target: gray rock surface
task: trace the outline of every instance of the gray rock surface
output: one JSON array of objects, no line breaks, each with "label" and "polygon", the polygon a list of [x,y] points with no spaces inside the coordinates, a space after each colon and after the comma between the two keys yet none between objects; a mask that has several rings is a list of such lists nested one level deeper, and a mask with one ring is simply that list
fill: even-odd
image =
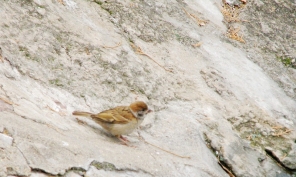
[{"label": "gray rock surface", "polygon": [[[247,3],[241,15],[249,23],[242,23],[241,28],[247,42],[243,44],[225,37],[230,24],[224,22],[221,10],[222,2],[216,0],[176,1],[119,1],[37,0],[24,1],[18,0],[0,2],[0,94],[0,176],[64,176],[68,177],[89,176],[204,176],[219,177],[235,175],[244,177],[255,176],[291,176],[296,169],[296,118],[295,96],[296,80],[296,72],[292,67],[296,54],[294,42],[296,38],[295,29],[289,18],[293,16],[291,2],[263,1],[252,1]],[[136,99],[145,101],[155,111],[144,120],[141,128],[128,136],[133,147],[121,145],[117,139],[105,133],[100,126],[85,118],[76,119],[71,113],[75,110],[98,112],[119,105],[127,105]],[[284,11],[273,21],[269,21],[268,10],[273,8]],[[264,11],[256,15],[258,9]]]}]

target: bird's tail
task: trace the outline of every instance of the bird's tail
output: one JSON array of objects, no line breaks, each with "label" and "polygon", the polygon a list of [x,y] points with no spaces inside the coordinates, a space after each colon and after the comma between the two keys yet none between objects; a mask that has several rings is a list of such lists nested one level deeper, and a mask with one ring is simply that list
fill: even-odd
[{"label": "bird's tail", "polygon": [[92,114],[93,113],[85,112],[74,111],[72,114],[78,116],[90,117]]}]

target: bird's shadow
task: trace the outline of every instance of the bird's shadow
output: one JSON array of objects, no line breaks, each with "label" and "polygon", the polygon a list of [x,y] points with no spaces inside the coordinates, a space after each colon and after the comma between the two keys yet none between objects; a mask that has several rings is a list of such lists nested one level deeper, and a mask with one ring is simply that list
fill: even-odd
[{"label": "bird's shadow", "polygon": [[[95,123],[89,121],[85,121],[81,119],[77,118],[76,117],[77,122],[81,125],[83,125],[89,127],[90,129],[101,137],[102,137],[102,140],[114,143],[122,144],[119,139],[106,131],[100,126]],[[138,143],[139,141],[139,137],[134,134],[130,134],[132,135],[123,135],[129,139],[130,143]],[[151,128],[148,126],[149,127],[144,126],[146,127],[139,127],[139,129],[143,129],[142,128],[145,130]]]},{"label": "bird's shadow", "polygon": [[90,121],[86,121],[78,118],[76,118],[76,120],[78,123],[79,124],[83,126],[85,126],[91,129],[91,131],[96,132],[94,133],[98,134],[105,139],[114,139],[115,142],[116,140],[116,138],[109,133],[104,130],[101,126],[97,125],[94,123]]}]

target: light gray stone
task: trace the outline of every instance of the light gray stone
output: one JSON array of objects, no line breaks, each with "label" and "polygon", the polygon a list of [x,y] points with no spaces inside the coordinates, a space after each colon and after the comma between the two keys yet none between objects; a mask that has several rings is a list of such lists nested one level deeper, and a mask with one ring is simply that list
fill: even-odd
[{"label": "light gray stone", "polygon": [[13,139],[13,138],[7,135],[0,133],[0,148],[8,148],[12,145]]},{"label": "light gray stone", "polygon": [[44,8],[39,8],[41,7],[37,8],[37,12],[41,15],[45,15],[46,11]]},{"label": "light gray stone", "polygon": [[[278,13],[267,13],[280,16],[269,20],[262,6],[262,2],[258,0],[242,12],[245,16],[239,25],[246,38],[246,43],[240,44],[225,38],[228,26],[224,23],[218,0],[177,1],[85,1],[65,0],[61,1],[42,0],[29,1],[0,1],[0,46],[3,51],[0,60],[0,98],[8,98],[11,102],[0,101],[0,151],[0,176],[49,176],[53,175],[70,176],[113,176],[197,176],[225,177],[229,176],[216,161],[220,160],[237,176],[274,176],[287,174],[265,153],[265,149],[291,168],[295,168],[295,114],[295,101],[296,93],[290,92],[296,87],[294,70],[285,66],[275,59],[275,54],[286,53],[295,58],[295,48],[290,45],[295,39],[294,33],[295,25],[287,21],[292,13],[283,9]],[[134,147],[124,146],[115,138],[105,133],[100,126],[89,119],[82,117],[80,122],[71,114],[75,110],[87,111],[96,113],[120,105],[128,105],[135,100],[144,100],[154,112],[147,117],[138,131],[126,136]],[[196,17],[207,21],[203,27],[199,26]],[[266,9],[273,9],[272,3],[265,3]],[[9,132],[9,136],[3,133],[5,128]],[[242,23],[246,21],[258,23]],[[201,42],[199,47],[193,47]],[[285,7],[278,4],[278,8]],[[239,1],[226,1],[232,3]]]}]

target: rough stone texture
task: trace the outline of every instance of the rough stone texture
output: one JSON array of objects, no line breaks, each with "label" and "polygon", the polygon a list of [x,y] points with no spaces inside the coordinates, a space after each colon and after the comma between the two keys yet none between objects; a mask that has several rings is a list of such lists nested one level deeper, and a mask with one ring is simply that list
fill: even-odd
[{"label": "rough stone texture", "polygon": [[[296,74],[295,70],[296,62],[296,52],[295,48],[296,40],[296,20],[295,22],[296,15],[295,11],[296,7],[296,1],[258,0],[254,0],[247,4],[246,10],[243,11],[242,16],[243,19],[249,22],[242,26],[242,30],[246,32],[245,35],[247,43],[243,46],[246,50],[248,58],[260,66],[285,92],[289,96],[295,99],[296,97]],[[279,62],[281,61],[285,64],[293,67],[287,67]]]},{"label": "rough stone texture", "polygon": [[1,134],[0,132],[0,148],[7,148],[11,146],[12,144],[13,139],[11,137],[4,134]]},{"label": "rough stone texture", "polygon": [[[244,45],[224,37],[228,27],[224,22],[221,12],[221,2],[217,0],[175,1],[129,1],[113,0],[109,1],[43,0],[14,0],[0,2],[0,140],[0,176],[99,176],[228,176],[219,163],[237,176],[291,176],[296,169],[296,147],[295,143],[296,131],[295,87],[296,82],[292,59],[296,58],[295,43],[295,24],[291,20],[294,14],[290,2],[266,1],[248,1],[241,16],[249,22],[240,24],[247,40]],[[116,139],[103,132],[100,126],[85,118],[81,118],[85,123],[78,122],[71,114],[73,110],[97,112],[119,105],[127,105],[136,99],[145,101],[155,111],[148,116],[138,131],[142,138],[135,132],[127,137],[135,147],[122,146]],[[283,59],[291,58],[291,65],[285,66],[281,61],[277,60],[278,56]],[[268,14],[274,8],[277,13],[277,19]],[[202,26],[193,17],[206,21]],[[288,173],[282,166],[291,169]],[[201,47],[193,47],[200,42]]]}]

